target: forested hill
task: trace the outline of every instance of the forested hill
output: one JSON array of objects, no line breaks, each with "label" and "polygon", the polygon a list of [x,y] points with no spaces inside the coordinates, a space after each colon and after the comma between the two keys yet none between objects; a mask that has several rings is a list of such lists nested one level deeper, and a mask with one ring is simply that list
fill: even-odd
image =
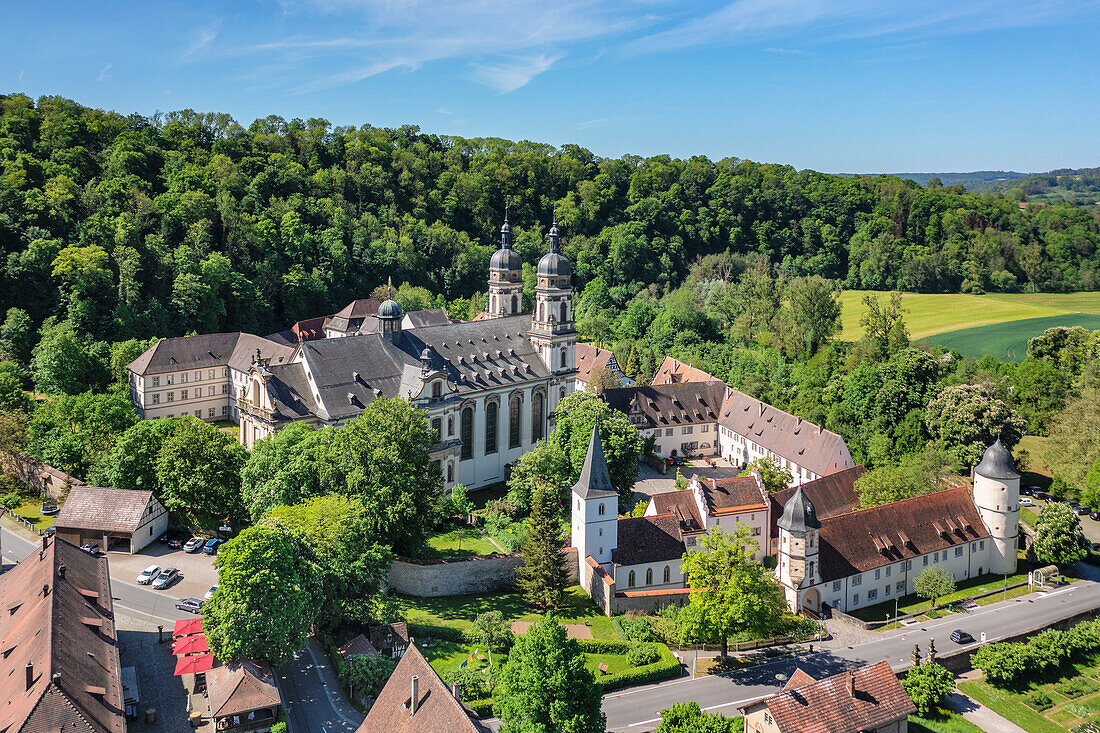
[{"label": "forested hill", "polygon": [[[1082,169],[1061,169],[1048,172],[1022,176],[1014,180],[1000,180],[979,184],[972,187],[975,191],[987,193],[1001,193],[1019,199],[1021,194],[1030,201],[1053,202],[1065,202],[1078,205],[1096,205],[1100,200],[1100,168],[1086,168]],[[1013,193],[1018,189],[1020,193]]]},{"label": "forested hill", "polygon": [[411,282],[448,301],[482,290],[507,200],[518,250],[531,263],[544,248],[544,236],[555,205],[580,288],[599,275],[619,308],[644,289],[657,296],[681,281],[697,256],[714,252],[761,253],[791,275],[819,274],[852,287],[925,291],[1036,288],[1047,290],[1092,289],[1100,285],[1100,213],[1064,205],[1024,211],[1013,201],[947,187],[924,188],[897,178],[844,177],[734,159],[601,158],[578,146],[424,135],[415,126],[334,128],[323,120],[264,118],[244,128],[226,115],[177,112],[152,119],[87,108],[69,99],[0,96],[0,253],[5,264],[0,289],[0,314],[15,306],[28,311],[35,325],[51,315],[69,319],[85,339],[111,339],[242,329],[266,334],[301,318],[332,312],[387,280]]}]

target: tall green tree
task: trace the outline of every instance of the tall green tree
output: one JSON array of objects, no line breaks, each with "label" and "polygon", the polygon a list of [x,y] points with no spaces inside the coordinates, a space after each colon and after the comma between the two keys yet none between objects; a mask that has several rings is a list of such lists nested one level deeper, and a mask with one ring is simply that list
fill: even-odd
[{"label": "tall green tree", "polygon": [[927,718],[936,715],[939,708],[945,698],[955,687],[953,675],[944,667],[934,662],[927,662],[910,668],[901,682],[903,687],[916,707],[918,715]]},{"label": "tall green tree", "polygon": [[320,476],[323,457],[336,432],[333,428],[314,429],[304,423],[294,422],[269,437],[255,443],[245,462],[241,475],[241,491],[243,502],[252,521],[258,520],[276,506],[296,504],[321,493]]},{"label": "tall green tree", "polygon": [[865,332],[860,344],[862,349],[870,359],[877,361],[885,360],[894,353],[909,346],[909,335],[904,320],[905,309],[902,305],[902,294],[896,291],[890,294],[889,303],[882,303],[876,293],[864,295],[863,302],[866,309],[860,319],[860,324]]},{"label": "tall green tree", "polygon": [[1091,545],[1084,535],[1079,518],[1069,505],[1061,503],[1048,503],[1041,511],[1035,527],[1036,533],[1033,550],[1038,561],[1044,563],[1052,563],[1064,567],[1078,562],[1086,557]]},{"label": "tall green tree", "polygon": [[44,462],[80,477],[86,477],[93,466],[112,449],[116,440],[139,420],[127,397],[119,393],[98,394],[87,392],[79,395],[58,395],[42,403],[34,412],[28,424],[26,447],[31,454]]},{"label": "tall green tree", "polygon": [[797,278],[789,283],[784,294],[785,302],[785,314],[793,326],[793,335],[798,347],[797,352],[809,355],[815,354],[821,346],[840,330],[841,305],[839,297],[840,289],[837,284],[818,275]]},{"label": "tall green tree", "polygon": [[557,412],[557,423],[548,440],[567,456],[570,467],[570,484],[577,480],[586,456],[594,423],[598,422],[600,437],[611,480],[619,495],[619,510],[626,513],[633,505],[633,487],[639,473],[638,460],[645,441],[625,415],[613,410],[596,395],[582,391],[568,394],[559,405]]},{"label": "tall green tree", "polygon": [[203,608],[204,629],[213,653],[221,660],[252,659],[266,661],[277,667],[287,663],[305,645],[308,633],[319,608],[317,600],[322,591],[321,571],[312,548],[295,532],[272,526],[254,526],[246,529],[220,548],[214,564],[218,572],[219,590]]},{"label": "tall green tree", "polygon": [[99,359],[78,337],[72,323],[68,321],[57,322],[49,318],[41,330],[41,339],[32,351],[31,370],[37,390],[47,394],[75,394],[102,387],[106,382],[106,368]]},{"label": "tall green tree", "polygon": [[782,467],[776,460],[765,457],[760,457],[750,462],[741,475],[749,475],[754,472],[759,476],[767,493],[771,494],[788,488],[793,478],[791,472],[787,469]]},{"label": "tall green tree", "polygon": [[964,384],[946,387],[928,405],[925,412],[925,423],[936,445],[950,452],[954,458],[954,467],[961,472],[978,464],[986,448],[998,438],[1010,449],[1018,442],[1025,429],[1024,421],[1011,406],[995,396],[991,388],[985,385]]},{"label": "tall green tree", "polygon": [[514,636],[509,622],[500,611],[488,611],[477,614],[472,623],[471,627],[464,632],[466,639],[480,648],[485,648],[492,666],[492,651],[494,647],[499,651],[509,649],[514,642]]},{"label": "tall green tree", "polygon": [[403,400],[382,397],[371,402],[357,418],[338,430],[325,452],[321,467],[321,486],[324,491],[341,493],[359,499],[368,510],[368,519],[373,536],[399,553],[407,554],[417,549],[441,508],[443,482],[439,467],[429,456],[428,450],[434,441],[424,411]]},{"label": "tall green tree", "polygon": [[231,436],[197,418],[185,415],[173,431],[165,437],[157,458],[157,478],[166,508],[202,526],[215,527],[227,520],[234,521],[243,518],[244,511],[240,499],[240,474],[246,455],[245,449]]},{"label": "tall green tree", "polygon": [[577,642],[568,638],[566,631],[553,616],[546,615],[530,627],[525,635],[518,637],[502,672],[498,690],[495,696],[494,713],[502,722],[501,733],[604,733],[606,720],[601,710],[602,696]]},{"label": "tall green tree", "polygon": [[522,513],[530,512],[533,497],[539,484],[544,484],[554,490],[556,496],[562,496],[572,484],[572,472],[568,457],[557,443],[540,441],[533,449],[522,455],[514,465],[508,480],[508,499],[514,503]]},{"label": "tall green tree", "polygon": [[741,733],[744,729],[743,717],[729,718],[716,713],[707,713],[701,710],[697,702],[692,701],[675,703],[671,707],[660,712],[661,721],[657,728],[655,733]]},{"label": "tall green tree", "polygon": [[713,526],[700,540],[699,549],[691,550],[684,555],[682,571],[692,592],[689,603],[700,611],[700,617],[707,636],[720,640],[723,658],[728,655],[728,637],[738,632],[745,631],[765,636],[777,628],[787,607],[780,588],[759,563],[753,559],[759,547],[747,526],[738,525],[734,534]]},{"label": "tall green tree", "polygon": [[527,523],[527,538],[522,547],[523,565],[518,569],[520,589],[528,603],[540,610],[554,610],[561,606],[568,583],[563,547],[562,526],[559,516],[560,505],[557,492],[544,483],[536,487],[530,516]]},{"label": "tall green tree", "polygon": [[7,354],[21,365],[25,366],[29,364],[35,338],[32,320],[27,312],[21,308],[13,307],[8,309],[3,322],[0,326],[0,345]]},{"label": "tall green tree", "polygon": [[159,456],[165,440],[180,424],[179,417],[153,420],[144,420],[137,422],[127,429],[94,467],[89,478],[94,485],[135,490],[151,490],[162,503],[165,499],[157,474]]}]

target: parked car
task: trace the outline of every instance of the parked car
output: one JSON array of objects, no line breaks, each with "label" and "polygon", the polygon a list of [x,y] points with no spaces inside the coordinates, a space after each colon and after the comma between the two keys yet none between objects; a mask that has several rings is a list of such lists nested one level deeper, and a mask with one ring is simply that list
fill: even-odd
[{"label": "parked car", "polygon": [[136,580],[137,583],[143,585],[148,585],[160,574],[161,570],[159,566],[155,565],[151,565],[140,573]]},{"label": "parked car", "polygon": [[1091,507],[1079,505],[1073,508],[1076,515],[1081,516],[1091,515],[1092,511]]},{"label": "parked car", "polygon": [[177,609],[190,612],[196,614],[198,614],[203,604],[202,600],[195,598],[184,598],[178,600],[175,605]]},{"label": "parked car", "polygon": [[181,549],[184,545],[184,540],[180,537],[172,537],[167,540],[167,544],[169,548],[174,549]]},{"label": "parked car", "polygon": [[950,634],[950,640],[958,644],[967,644],[975,641],[972,635],[962,630],[956,629]]},{"label": "parked car", "polygon": [[1100,512],[1096,511],[1094,511],[1089,515],[1091,519],[1095,520],[1100,521]]},{"label": "parked car", "polygon": [[224,540],[215,538],[207,541],[203,548],[203,553],[210,555],[216,555],[220,545],[224,543]]},{"label": "parked car", "polygon": [[198,537],[191,537],[183,546],[183,550],[188,553],[195,553],[201,550],[206,541],[204,538]]},{"label": "parked car", "polygon": [[214,583],[208,590],[205,594],[204,598],[208,601],[212,598],[214,594],[218,589],[219,585]]},{"label": "parked car", "polygon": [[179,570],[173,567],[167,567],[152,581],[152,588],[156,590],[162,590],[166,588],[179,577]]},{"label": "parked car", "polygon": [[1026,496],[1022,496],[1019,500],[1019,505],[1029,507],[1034,506],[1034,502],[1031,498]]},{"label": "parked car", "polygon": [[82,545],[80,549],[90,554],[95,555],[99,555],[99,548],[97,543],[92,542]]},{"label": "parked car", "polygon": [[1020,489],[1021,495],[1028,496],[1032,496],[1034,493],[1034,489],[1031,487],[1025,487]]},{"label": "parked car", "polygon": [[1046,501],[1050,499],[1050,495],[1044,492],[1035,492],[1035,498]]},{"label": "parked car", "polygon": [[43,535],[45,537],[50,537],[54,536],[55,532],[55,527],[51,526],[44,530]]}]

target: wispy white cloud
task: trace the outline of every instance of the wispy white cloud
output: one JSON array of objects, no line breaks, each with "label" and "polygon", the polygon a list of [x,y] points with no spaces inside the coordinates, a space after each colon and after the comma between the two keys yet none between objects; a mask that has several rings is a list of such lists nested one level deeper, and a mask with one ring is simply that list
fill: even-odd
[{"label": "wispy white cloud", "polygon": [[522,57],[508,57],[489,62],[471,62],[476,78],[486,85],[496,89],[501,93],[507,93],[525,86],[531,79],[547,70],[563,57],[562,53],[552,56],[540,54],[534,56]]},{"label": "wispy white cloud", "polygon": [[99,73],[97,77],[96,81],[100,83],[104,82],[106,79],[110,78],[109,72],[112,67],[112,63],[107,63]]},{"label": "wispy white cloud", "polygon": [[765,52],[768,53],[784,55],[794,55],[805,56],[814,55],[813,53],[803,49],[772,47],[768,47],[761,49]]},{"label": "wispy white cloud", "polygon": [[176,63],[181,64],[196,60],[201,54],[207,50],[218,36],[218,31],[216,22],[195,30],[191,41],[178,58]]},{"label": "wispy white cloud", "polygon": [[25,75],[25,70],[20,70],[18,77],[18,80],[21,85],[24,81]]}]

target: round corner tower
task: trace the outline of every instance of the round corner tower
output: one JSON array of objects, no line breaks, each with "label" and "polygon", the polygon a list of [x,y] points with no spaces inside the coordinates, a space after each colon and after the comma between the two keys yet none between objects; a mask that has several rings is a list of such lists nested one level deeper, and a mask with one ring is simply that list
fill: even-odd
[{"label": "round corner tower", "polygon": [[1016,471],[1011,454],[998,437],[996,442],[987,448],[979,464],[973,470],[973,499],[982,520],[990,534],[991,546],[989,557],[991,574],[1015,574],[1017,563],[1019,516],[1020,474]]}]

